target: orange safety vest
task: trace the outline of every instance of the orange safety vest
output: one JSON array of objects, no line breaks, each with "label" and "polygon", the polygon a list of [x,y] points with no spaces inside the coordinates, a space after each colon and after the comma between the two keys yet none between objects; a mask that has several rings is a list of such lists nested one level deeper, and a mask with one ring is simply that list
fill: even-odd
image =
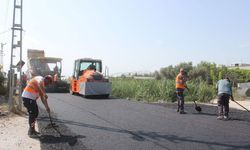
[{"label": "orange safety vest", "polygon": [[181,80],[184,80],[183,74],[182,76],[180,73],[176,76],[176,88],[179,88],[184,89],[185,87],[185,82],[181,83]]},{"label": "orange safety vest", "polygon": [[91,78],[93,74],[95,71],[93,70],[85,70],[84,75],[85,78]]},{"label": "orange safety vest", "polygon": [[[40,90],[39,89],[39,88],[41,85],[39,85],[38,81],[34,78],[30,81],[29,81],[27,85],[24,89],[24,91],[30,92],[31,93],[38,94]],[[42,85],[43,86],[44,86],[44,82]]]}]

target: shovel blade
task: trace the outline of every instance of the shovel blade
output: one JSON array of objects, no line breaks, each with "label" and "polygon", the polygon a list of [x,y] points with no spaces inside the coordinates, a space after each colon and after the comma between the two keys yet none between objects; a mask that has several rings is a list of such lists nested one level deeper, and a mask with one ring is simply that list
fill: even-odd
[{"label": "shovel blade", "polygon": [[197,106],[195,107],[196,111],[201,112],[202,110],[203,109],[199,106]]}]

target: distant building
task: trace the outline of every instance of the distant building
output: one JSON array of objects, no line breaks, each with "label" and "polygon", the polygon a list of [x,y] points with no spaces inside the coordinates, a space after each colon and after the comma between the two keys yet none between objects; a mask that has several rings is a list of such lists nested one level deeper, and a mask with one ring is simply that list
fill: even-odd
[{"label": "distant building", "polygon": [[250,64],[240,63],[233,63],[235,64],[231,64],[230,66],[226,66],[230,69],[233,69],[237,68],[242,69],[250,70]]},{"label": "distant building", "polygon": [[[250,82],[245,82],[247,83],[238,83],[238,85],[237,92],[239,96],[248,97],[250,97]],[[226,66],[230,69],[235,69],[237,68],[241,69],[250,70],[250,64],[238,63],[234,63],[236,64],[231,64],[230,66]]]}]

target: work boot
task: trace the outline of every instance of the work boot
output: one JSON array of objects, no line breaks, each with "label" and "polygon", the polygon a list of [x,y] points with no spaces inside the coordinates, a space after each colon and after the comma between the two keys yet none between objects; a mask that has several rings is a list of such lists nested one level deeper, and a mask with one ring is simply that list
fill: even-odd
[{"label": "work boot", "polygon": [[181,111],[178,113],[182,114],[186,114],[187,113],[183,110],[179,110]]},{"label": "work boot", "polygon": [[224,120],[229,120],[230,118],[228,116],[224,115],[223,119],[224,117]]},{"label": "work boot", "polygon": [[217,117],[218,120],[222,120],[224,117],[220,115],[220,116]]},{"label": "work boot", "polygon": [[29,129],[28,134],[29,137],[32,138],[39,138],[41,135],[39,132],[35,131],[35,129]]}]

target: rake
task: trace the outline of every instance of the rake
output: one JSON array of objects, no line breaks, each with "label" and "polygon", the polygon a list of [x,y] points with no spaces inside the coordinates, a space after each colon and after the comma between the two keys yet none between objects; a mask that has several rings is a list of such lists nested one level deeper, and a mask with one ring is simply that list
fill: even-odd
[{"label": "rake", "polygon": [[250,112],[249,110],[237,102],[233,100],[233,102],[234,102],[240,106],[247,111]]}]

